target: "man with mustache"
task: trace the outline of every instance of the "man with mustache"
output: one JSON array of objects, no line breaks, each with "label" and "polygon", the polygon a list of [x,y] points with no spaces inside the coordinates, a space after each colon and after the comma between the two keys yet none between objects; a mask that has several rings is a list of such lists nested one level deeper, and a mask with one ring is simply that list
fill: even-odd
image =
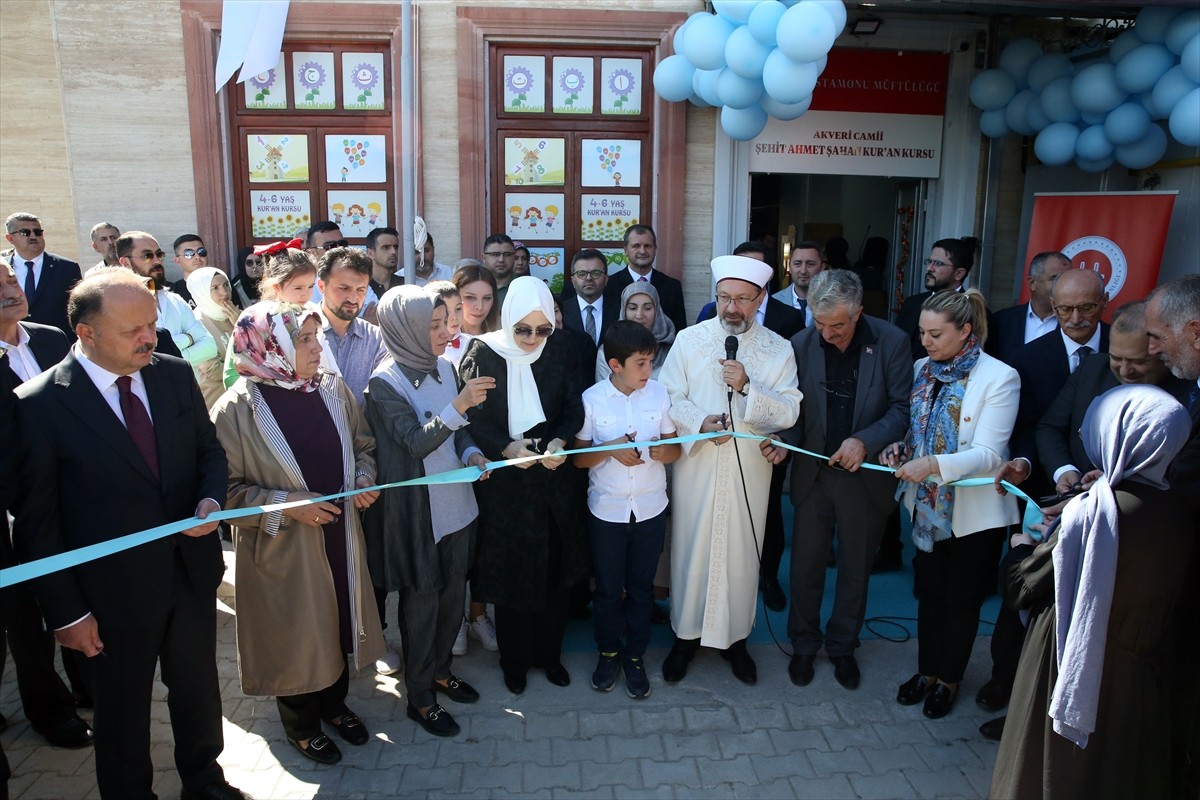
[{"label": "man with mustache", "polygon": [[93,250],[101,256],[101,260],[88,269],[88,274],[94,270],[108,266],[118,266],[116,251],[116,242],[120,235],[120,230],[110,222],[102,221],[93,226],[90,232]]},{"label": "man with mustache", "polygon": [[371,375],[387,355],[380,328],[359,316],[367,299],[372,267],[371,258],[353,247],[338,247],[323,251],[318,267],[318,288],[321,294],[319,309],[322,316],[322,343],[362,408],[365,398],[364,394]]},{"label": "man with mustache", "polygon": [[0,259],[8,262],[14,270],[28,302],[30,321],[57,327],[73,340],[74,334],[67,320],[66,308],[68,291],[81,277],[79,264],[46,251],[45,231],[36,215],[25,212],[9,214],[5,221],[5,238],[13,248],[0,253]]},{"label": "man with mustache", "polygon": [[119,263],[143,278],[151,278],[158,309],[158,327],[166,329],[184,359],[193,365],[217,357],[217,343],[197,318],[185,300],[168,290],[165,277],[164,260],[165,254],[154,237],[143,231],[128,231],[117,239],[116,250]]}]

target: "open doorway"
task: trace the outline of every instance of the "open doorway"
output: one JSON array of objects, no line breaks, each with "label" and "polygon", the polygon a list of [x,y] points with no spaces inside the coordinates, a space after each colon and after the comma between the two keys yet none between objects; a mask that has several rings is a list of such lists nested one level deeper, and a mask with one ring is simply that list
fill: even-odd
[{"label": "open doorway", "polygon": [[[825,247],[832,266],[854,269],[864,282],[864,308],[867,314],[893,320],[902,298],[920,285],[918,269],[914,269],[913,243],[922,241],[921,225],[927,185],[924,179],[850,175],[751,173],[750,226],[751,238],[764,240],[769,246],[775,238],[776,283],[778,287],[788,286],[786,258],[795,242],[811,239]],[[840,238],[844,243],[844,250],[838,248]]]}]

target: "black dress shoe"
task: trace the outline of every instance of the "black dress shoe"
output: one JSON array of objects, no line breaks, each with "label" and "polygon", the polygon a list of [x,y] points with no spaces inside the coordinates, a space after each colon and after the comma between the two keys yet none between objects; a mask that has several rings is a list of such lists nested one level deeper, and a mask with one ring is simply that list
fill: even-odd
[{"label": "black dress shoe", "polygon": [[663,677],[666,682],[673,683],[680,681],[686,676],[689,664],[700,647],[698,639],[690,640],[676,638],[662,668]]},{"label": "black dress shoe", "polygon": [[94,735],[90,726],[81,718],[75,716],[56,725],[36,730],[51,746],[68,749],[77,749],[92,745],[94,741]]},{"label": "black dress shoe", "polygon": [[900,552],[890,553],[886,553],[882,550],[878,550],[874,558],[871,573],[876,574],[888,572],[900,571],[903,567],[903,562]]},{"label": "black dress shoe", "polygon": [[288,741],[306,757],[319,763],[329,765],[338,763],[342,759],[342,754],[334,742],[324,732],[319,732],[308,740],[307,744],[301,745],[298,740],[288,737]]},{"label": "black dress shoe", "polygon": [[449,737],[457,735],[460,731],[460,727],[446,710],[439,705],[435,703],[425,715],[411,705],[407,707],[407,716],[416,722],[430,734],[441,737]]},{"label": "black dress shoe", "polygon": [[861,674],[854,655],[849,654],[840,656],[831,656],[830,659],[834,665],[834,676],[838,683],[844,688],[853,690],[858,688],[860,684]]},{"label": "black dress shoe", "polygon": [[197,789],[190,789],[185,788],[181,791],[180,800],[252,800],[248,795],[224,781],[212,783]]},{"label": "black dress shoe", "polygon": [[525,691],[527,684],[527,677],[525,673],[521,673],[504,671],[504,682],[506,687],[513,693],[519,695]]},{"label": "black dress shoe", "polygon": [[652,624],[670,624],[670,613],[657,602],[655,602],[652,607],[651,612],[651,620]]},{"label": "black dress shoe", "polygon": [[999,741],[1001,740],[1006,720],[1006,716],[1002,716],[983,723],[979,728],[980,734],[986,739],[993,741]]},{"label": "black dress shoe", "polygon": [[809,685],[814,677],[814,669],[815,655],[796,653],[791,657],[788,668],[789,678],[794,685],[803,687]]},{"label": "black dress shoe", "polygon": [[329,725],[333,726],[342,739],[355,746],[366,744],[369,740],[369,732],[356,714],[348,711],[341,716],[339,721],[325,720]]},{"label": "black dress shoe", "polygon": [[569,673],[561,663],[557,662],[543,666],[547,679],[553,684],[557,686],[564,687],[569,686],[571,681]]},{"label": "black dress shoe", "polygon": [[764,575],[760,579],[760,587],[763,599],[764,606],[769,610],[777,612],[782,611],[786,608],[787,602],[786,596],[778,580],[774,576]]},{"label": "black dress shoe", "polygon": [[468,683],[451,674],[445,686],[435,681],[433,687],[436,692],[440,692],[454,702],[466,704],[477,702],[480,697],[479,693]]},{"label": "black dress shoe", "polygon": [[740,640],[722,652],[722,657],[731,663],[732,672],[737,679],[746,684],[753,685],[757,683],[757,671],[755,662],[747,651],[745,640]]},{"label": "black dress shoe", "polygon": [[1011,687],[993,678],[988,681],[981,687],[976,696],[976,703],[982,708],[990,712],[998,712],[1007,706],[1011,692]]},{"label": "black dress shoe", "polygon": [[897,702],[902,705],[909,706],[921,703],[932,690],[937,681],[927,681],[924,676],[917,674],[899,687],[897,698]]},{"label": "black dress shoe", "polygon": [[957,695],[957,691],[942,683],[937,683],[925,701],[923,712],[926,717],[932,719],[938,719],[947,715],[953,707]]}]

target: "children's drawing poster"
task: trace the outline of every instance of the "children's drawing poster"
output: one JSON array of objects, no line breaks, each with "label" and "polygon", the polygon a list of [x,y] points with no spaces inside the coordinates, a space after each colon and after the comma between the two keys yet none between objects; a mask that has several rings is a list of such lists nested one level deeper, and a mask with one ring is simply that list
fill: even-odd
[{"label": "children's drawing poster", "polygon": [[310,206],[310,193],[306,190],[289,191],[255,190],[250,192],[250,206],[252,218],[252,238],[290,239],[298,230],[307,228],[312,225]]},{"label": "children's drawing poster", "polygon": [[326,181],[331,184],[344,183],[386,183],[386,135],[325,135],[326,167]]},{"label": "children's drawing poster", "polygon": [[504,99],[504,111],[538,113],[544,112],[546,99],[545,58],[540,56],[505,56],[503,81]]},{"label": "children's drawing poster", "polygon": [[249,167],[249,182],[254,183],[267,183],[292,182],[307,183],[309,179],[309,169],[308,136],[301,134],[264,134],[247,134],[247,163]]},{"label": "children's drawing poster", "polygon": [[643,93],[642,76],[642,61],[638,59],[604,58],[601,65],[601,114],[641,115],[641,98]]},{"label": "children's drawing poster", "polygon": [[561,114],[589,114],[593,112],[594,80],[594,59],[585,57],[554,57],[552,61],[553,80],[552,84],[553,102],[553,112]]},{"label": "children's drawing poster", "polygon": [[565,252],[563,247],[535,247],[530,249],[530,274],[545,281],[550,281],[555,275],[562,274],[562,269],[565,262]]},{"label": "children's drawing poster", "polygon": [[544,138],[523,137],[519,138],[505,138],[505,185],[537,185],[560,186],[564,184],[565,172],[564,156],[565,152],[565,140],[560,138]]},{"label": "children's drawing poster", "polygon": [[337,223],[344,237],[365,237],[374,227],[388,227],[387,202],[387,191],[343,190],[330,190],[327,197],[327,218]]},{"label": "children's drawing poster", "polygon": [[605,257],[609,275],[617,273],[624,269],[628,268],[629,263],[627,257],[623,248],[597,248]]},{"label": "children's drawing poster", "polygon": [[336,85],[334,81],[334,58],[331,52],[298,52],[292,54],[294,89],[294,108],[310,110],[316,109],[325,110],[336,108]]},{"label": "children's drawing poster", "polygon": [[582,198],[582,238],[586,241],[609,241],[622,239],[627,226],[639,223],[640,211],[640,195],[618,195],[584,194]]},{"label": "children's drawing poster", "polygon": [[505,193],[506,215],[507,219],[506,234],[511,237],[523,240],[544,240],[565,238],[560,217],[564,204],[564,194],[540,193]]},{"label": "children's drawing poster", "polygon": [[590,187],[640,187],[641,151],[641,140],[605,140],[583,139],[581,145],[582,185]]},{"label": "children's drawing poster", "polygon": [[251,77],[244,83],[246,109],[287,109],[287,76],[284,64],[284,56],[281,52],[279,60],[275,67],[257,75]]},{"label": "children's drawing poster", "polygon": [[385,106],[386,89],[383,84],[383,53],[343,52],[342,57],[342,100],[344,108],[350,110],[383,110]]}]

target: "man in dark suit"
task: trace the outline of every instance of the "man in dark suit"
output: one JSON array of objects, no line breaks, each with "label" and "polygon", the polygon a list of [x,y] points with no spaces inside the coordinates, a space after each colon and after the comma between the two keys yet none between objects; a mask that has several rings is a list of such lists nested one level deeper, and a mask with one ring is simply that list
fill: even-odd
[{"label": "man in dark suit", "polygon": [[[588,368],[594,372],[596,352],[608,328],[618,317],[620,309],[620,297],[613,303],[604,295],[608,278],[604,254],[594,249],[582,249],[572,259],[569,277],[574,290],[573,297],[565,297],[561,307],[564,328],[585,334],[592,344],[590,358],[586,352],[579,353]],[[587,381],[588,386],[595,381]]]},{"label": "man in dark suit", "polygon": [[[854,653],[864,619],[871,566],[888,516],[895,507],[896,478],[886,473],[859,469],[865,461],[875,462],[884,447],[903,438],[907,429],[912,378],[911,351],[905,334],[890,323],[862,315],[862,282],[849,270],[825,270],[813,279],[809,292],[815,323],[791,338],[803,400],[797,425],[779,435],[783,440],[815,452],[832,454],[827,462],[798,458],[792,466],[791,495],[795,504],[791,568],[791,606],[787,628],[794,650],[788,673],[794,684],[805,687],[813,679],[815,656],[823,646],[834,665],[835,678],[844,688],[856,689],[861,677]],[[837,584],[833,610],[823,633],[821,623],[821,609],[827,562],[837,529]],[[774,462],[781,460],[785,451],[763,442],[764,455]]]},{"label": "man in dark suit", "polygon": [[[80,340],[61,363],[17,388],[17,414],[22,433],[21,489],[17,500],[14,546],[22,561],[33,561],[193,516],[204,517],[219,509],[227,490],[227,464],[191,369],[185,361],[155,354],[157,308],[155,297],[132,271],[101,271],[72,289],[67,314]],[[215,594],[224,569],[215,521],[35,580],[34,588],[46,620],[59,642],[86,655],[95,703],[97,781],[103,798],[151,798],[153,773],[149,749],[150,704],[156,664],[170,695],[169,710],[184,798],[241,799],[245,795],[227,784],[216,760],[223,747],[220,691],[215,662]]]},{"label": "man in dark suit", "polygon": [[7,216],[5,238],[14,248],[6,254],[28,301],[30,321],[57,327],[73,341],[74,333],[68,323],[66,310],[68,290],[81,279],[80,266],[76,263],[45,251],[45,232],[36,216],[22,211]]},{"label": "man in dark suit", "polygon": [[617,304],[626,286],[635,281],[647,280],[658,290],[663,310],[675,325],[678,332],[687,326],[687,322],[681,282],[654,267],[657,250],[655,233],[649,225],[631,225],[624,234],[624,248],[629,268],[610,275],[605,292],[605,299]]},{"label": "man in dark suit", "polygon": [[1053,310],[1050,296],[1052,287],[1058,276],[1072,268],[1069,258],[1058,252],[1043,252],[1036,255],[1030,262],[1027,279],[1030,295],[1029,302],[995,312],[990,321],[985,349],[993,356],[1013,366],[1017,353],[1023,345],[1057,328],[1058,322]]},{"label": "man in dark suit", "polygon": [[936,241],[931,248],[929,257],[924,260],[925,273],[924,278],[925,291],[905,298],[895,324],[910,336],[912,361],[925,357],[927,353],[921,342],[919,323],[922,304],[932,293],[940,291],[963,291],[965,281],[973,265],[974,257],[974,242],[962,239],[949,238]]}]

